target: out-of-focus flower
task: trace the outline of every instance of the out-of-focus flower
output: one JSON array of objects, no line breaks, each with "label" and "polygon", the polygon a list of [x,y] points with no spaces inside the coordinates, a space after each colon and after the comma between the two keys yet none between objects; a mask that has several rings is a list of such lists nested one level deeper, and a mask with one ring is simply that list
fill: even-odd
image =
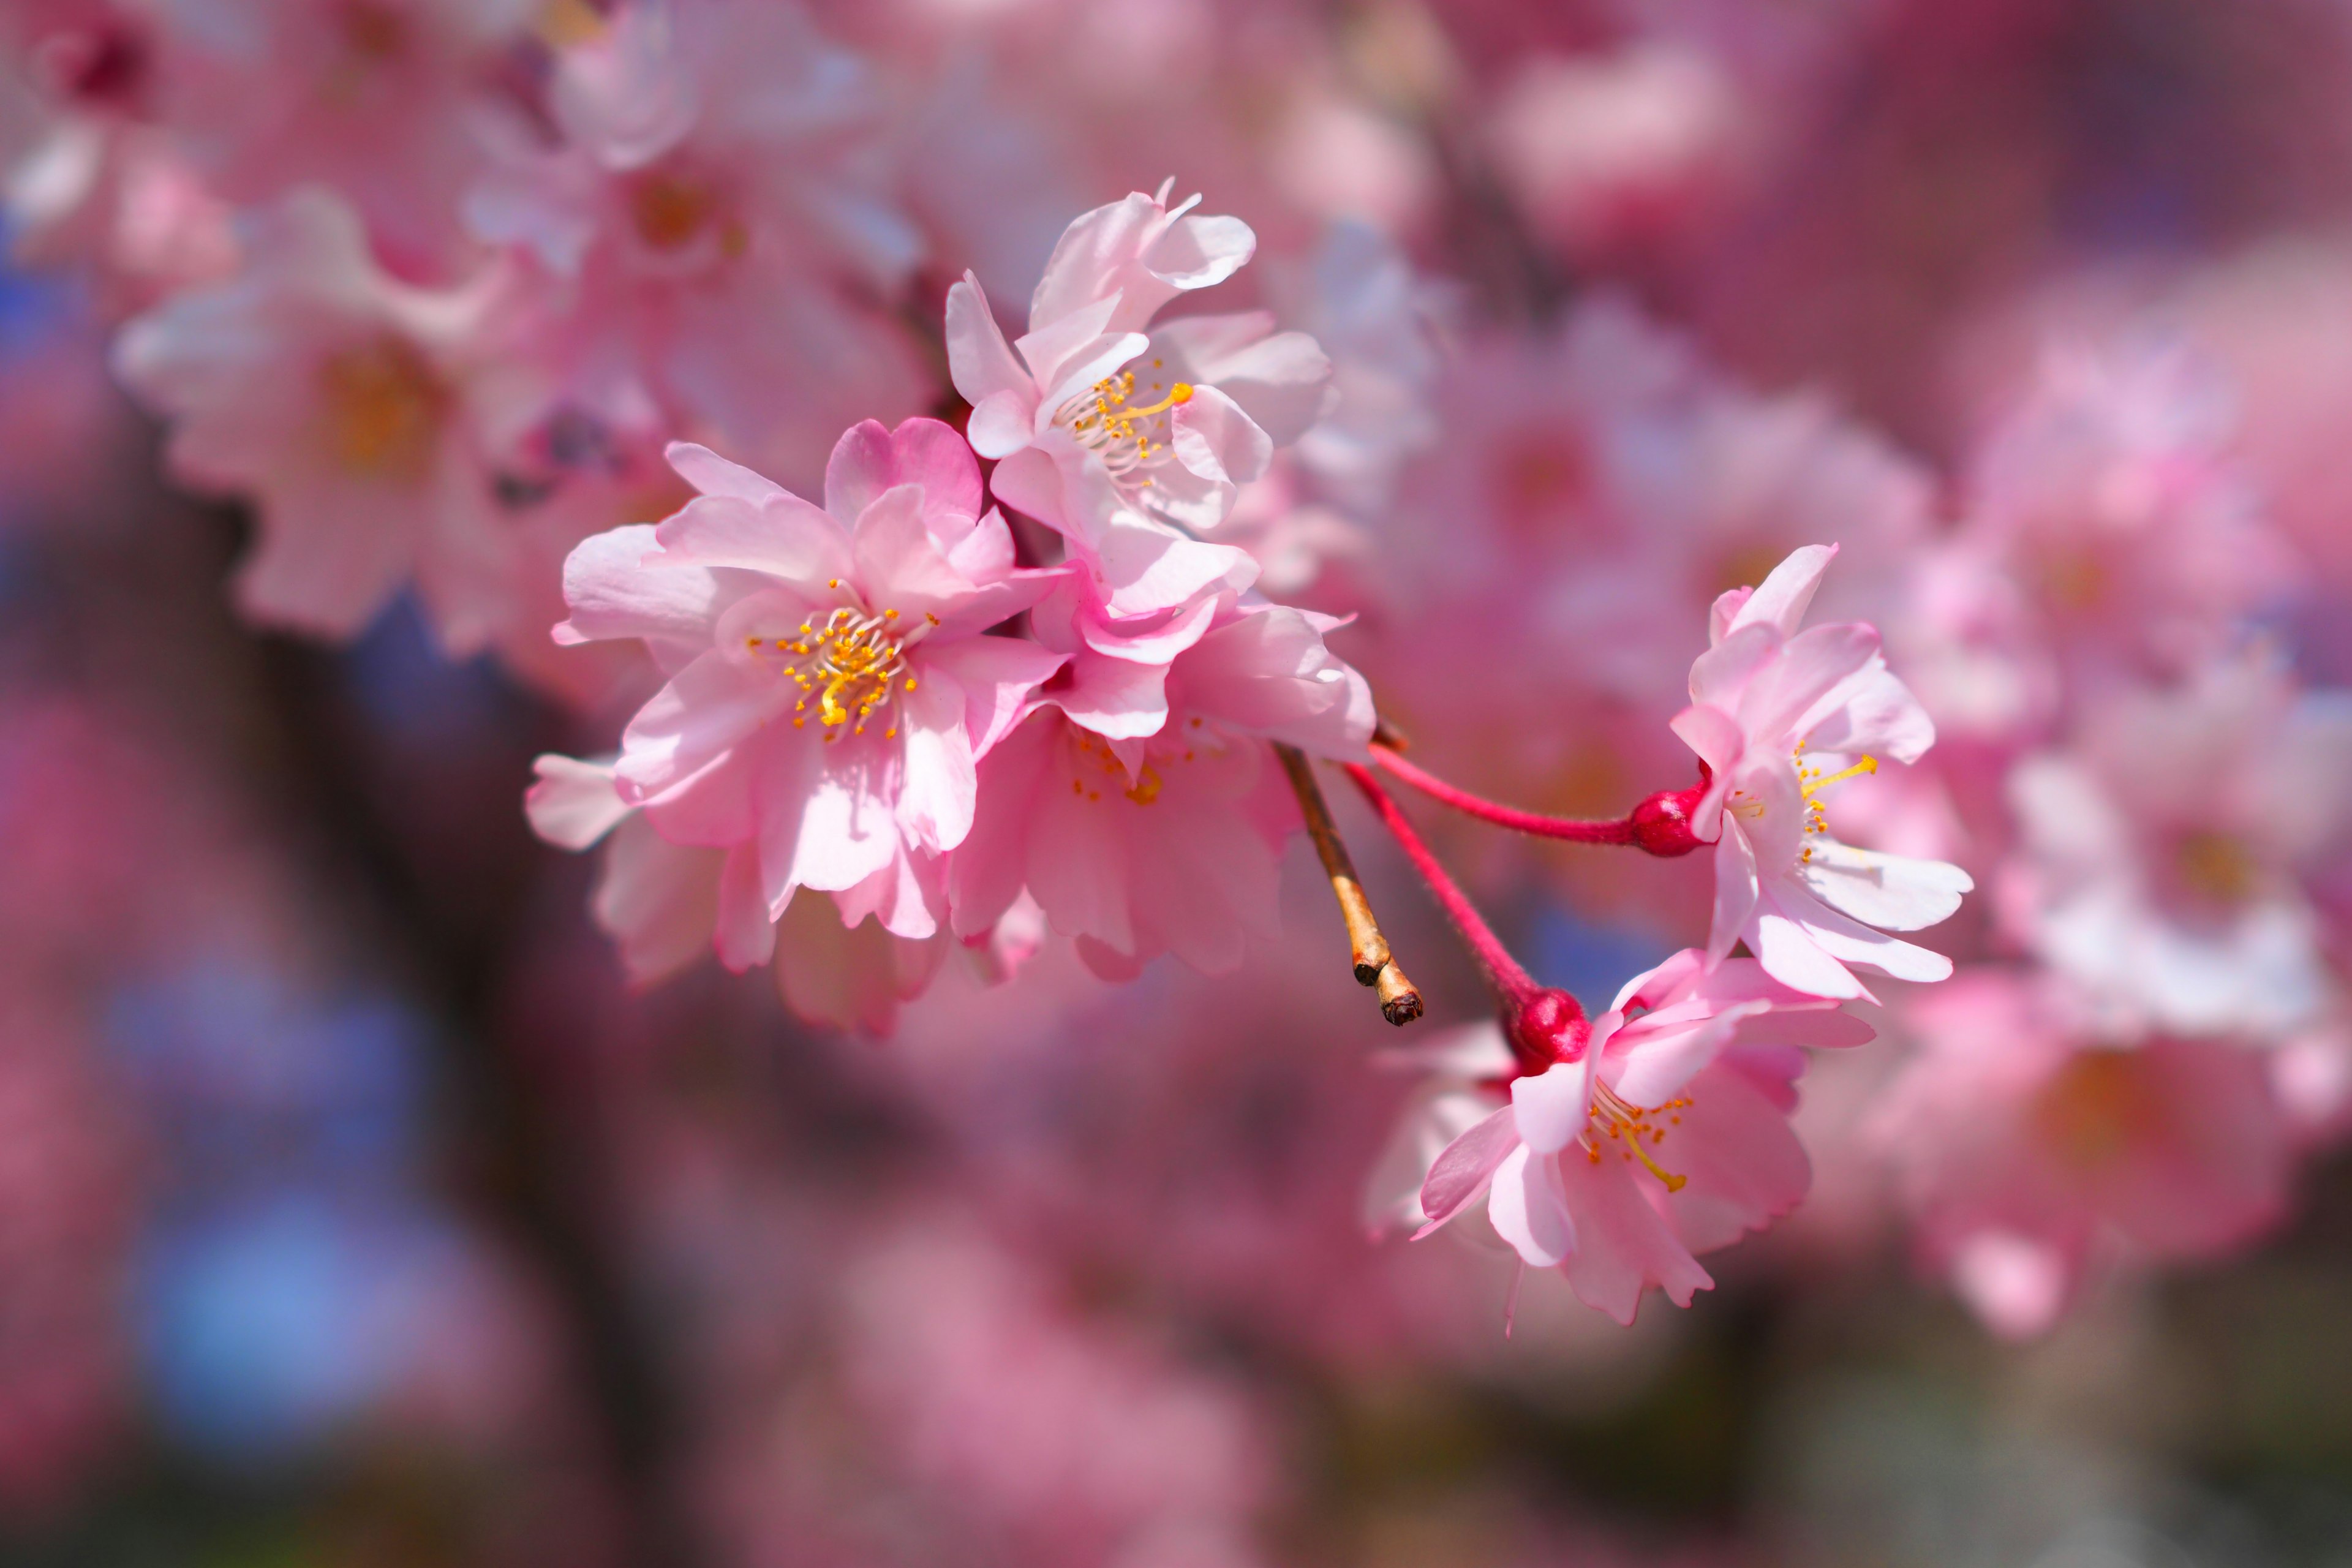
[{"label": "out-of-focus flower", "polygon": [[377,266],[356,216],[336,197],[310,189],[258,216],[248,236],[247,263],[233,279],[178,295],[127,326],[116,342],[120,375],[173,425],[169,459],[181,479],[198,488],[248,496],[257,503],[260,541],[237,578],[240,602],[255,619],[341,638],[360,631],[405,582],[413,580],[447,650],[463,657],[508,634],[534,597],[516,577],[521,559],[496,514],[493,466],[498,432],[510,426],[529,382],[500,353],[511,344],[519,303],[503,271],[488,268],[462,289],[433,291],[399,283]]},{"label": "out-of-focus flower", "polygon": [[1908,764],[1933,744],[1934,726],[1884,659],[1875,628],[1857,623],[1797,630],[1836,548],[1808,545],[1780,563],[1758,589],[1738,589],[1718,599],[1710,618],[1710,647],[1691,668],[1691,705],[1673,723],[1709,771],[1707,784],[1690,817],[1696,838],[1717,844],[1716,908],[1708,951],[1718,960],[1743,941],[1775,978],[1808,994],[1831,997],[1867,996],[1849,963],[1914,980],[1941,980],[1952,972],[1949,959],[1883,933],[1932,926],[1949,916],[1974,882],[1958,867],[1856,849],[1829,837],[1819,794],[1847,778],[1876,771],[1876,752]]},{"label": "out-of-focus flower", "polygon": [[481,239],[519,247],[536,262],[551,300],[551,325],[537,345],[574,400],[611,420],[643,422],[730,451],[766,470],[812,479],[835,434],[855,420],[910,416],[930,400],[934,383],[885,306],[919,257],[921,238],[887,200],[876,85],[865,62],[823,39],[796,5],[707,0],[693,5],[626,4],[557,49],[546,98],[561,142],[549,148],[533,127],[508,125],[494,138],[499,156],[469,193],[464,210]]},{"label": "out-of-focus flower", "polygon": [[1529,1266],[1559,1268],[1580,1301],[1630,1324],[1646,1289],[1658,1285],[1681,1307],[1713,1282],[1693,1255],[1723,1247],[1789,1210],[1802,1197],[1810,1174],[1804,1153],[1787,1126],[1804,1058],[1796,1046],[1853,1046],[1871,1038],[1871,1029],[1828,1001],[1781,985],[1751,959],[1710,965],[1705,952],[1687,949],[1628,984],[1580,1047],[1541,1071],[1523,1071],[1507,1081],[1509,1100],[1447,1145],[1431,1165],[1419,1199],[1430,1230],[1451,1220],[1486,1192],[1492,1226]]},{"label": "out-of-focus flower", "polygon": [[152,17],[102,0],[67,0],[19,7],[0,34],[0,185],[16,256],[37,266],[89,265],[111,306],[144,305],[163,290],[217,277],[234,266],[236,254],[224,205],[203,184],[170,135],[152,123],[155,60]]},{"label": "out-of-focus flower", "polygon": [[1139,194],[1081,216],[1065,232],[1031,302],[1028,334],[1008,345],[974,276],[950,289],[946,335],[955,387],[975,407],[969,427],[975,450],[999,461],[990,483],[998,499],[1065,534],[1118,615],[1148,615],[1220,586],[1244,588],[1254,574],[1240,552],[1187,539],[1185,531],[1212,530],[1230,513],[1240,486],[1263,475],[1276,448],[1297,440],[1322,413],[1331,369],[1320,349],[1301,332],[1277,332],[1265,313],[1183,318],[1147,332],[1159,310],[1181,293],[1224,281],[1251,258],[1256,238],[1238,218],[1191,215],[1198,196],[1170,209],[1165,184],[1154,197]]},{"label": "out-of-focus flower", "polygon": [[461,258],[467,246],[457,219],[459,197],[484,162],[480,121],[504,89],[500,75],[512,52],[525,42],[539,7],[527,0],[162,0],[144,8],[152,20],[153,113],[218,195],[236,203],[267,202],[304,183],[327,184],[354,204],[394,266],[408,277],[430,277]]},{"label": "out-of-focus flower", "polygon": [[1251,1518],[1280,1485],[1262,1440],[1267,1418],[1240,1387],[1180,1360],[1148,1338],[1073,1310],[1038,1266],[955,1224],[951,1213],[901,1226],[848,1265],[842,1352],[851,1390],[888,1437],[888,1450],[957,1538],[1003,1541],[1011,1559],[1039,1563],[1257,1564]]},{"label": "out-of-focus flower", "polygon": [[2034,951],[2079,984],[2126,1026],[2193,1034],[2266,1037],[2310,1022],[2331,995],[2318,919],[2300,880],[2351,826],[2343,781],[2352,774],[2352,710],[2339,696],[2299,695],[2286,673],[2259,651],[2205,667],[2179,689],[2112,693],[2065,749],[2025,758],[2009,777],[2023,851],[2004,896]]},{"label": "out-of-focus flower", "polygon": [[572,616],[556,632],[560,641],[641,639],[671,674],[669,683],[630,722],[614,772],[619,795],[670,842],[728,851],[719,889],[719,954],[733,968],[764,962],[772,947],[774,923],[801,886],[839,894],[851,923],[872,911],[893,934],[923,939],[938,929],[938,856],[961,843],[973,820],[976,763],[1020,717],[1025,699],[1063,660],[1024,638],[982,635],[1034,603],[1055,576],[1015,568],[1013,541],[1000,514],[982,514],[979,468],[960,437],[934,420],[908,420],[894,432],[870,421],[845,434],[828,468],[823,510],[698,446],[673,446],[670,459],[701,494],[663,524],[619,529],[583,543],[565,569]]},{"label": "out-of-focus flower", "polygon": [[1585,261],[1673,235],[1719,205],[1740,173],[1752,129],[1738,91],[1719,63],[1704,51],[1662,39],[1636,41],[1607,56],[1538,58],[1522,66],[1499,92],[1487,129],[1500,172],[1532,226],[1570,257]]},{"label": "out-of-focus flower", "polygon": [[2024,400],[1992,434],[1974,462],[1969,513],[1955,546],[1985,554],[2033,607],[2035,630],[2070,668],[2083,703],[2121,677],[2145,672],[2174,678],[2227,645],[2248,616],[2284,593],[2293,579],[2293,556],[2261,516],[2249,478],[2229,458],[2234,423],[2227,384],[2184,345],[2139,342],[2104,355],[2083,350],[2048,352]]},{"label": "out-of-focus flower", "polygon": [[2283,1216],[2295,1146],[2261,1058],[2226,1042],[2159,1036],[2130,1047],[2084,1034],[2078,1009],[2029,975],[1984,969],[1907,1002],[1904,1017],[1920,1046],[1874,1115],[1872,1134],[1897,1173],[1923,1258],[1997,1333],[2019,1338],[2046,1331],[2074,1298],[2090,1268],[2120,1244],[2147,1258],[2183,1259],[2219,1256],[2251,1240]]},{"label": "out-of-focus flower", "polygon": [[981,767],[981,813],[949,871],[955,930],[968,937],[992,927],[1025,885],[1055,930],[1076,938],[1088,963],[1108,975],[1125,975],[1165,950],[1208,972],[1230,969],[1275,913],[1278,848],[1298,816],[1264,742],[1272,739],[1328,758],[1361,756],[1375,719],[1364,679],[1324,647],[1329,618],[1272,605],[1241,604],[1222,608],[1215,626],[1167,665],[1165,724],[1149,735],[1109,740],[1059,710],[1053,680],[1040,693],[1045,709],[1024,721]]}]

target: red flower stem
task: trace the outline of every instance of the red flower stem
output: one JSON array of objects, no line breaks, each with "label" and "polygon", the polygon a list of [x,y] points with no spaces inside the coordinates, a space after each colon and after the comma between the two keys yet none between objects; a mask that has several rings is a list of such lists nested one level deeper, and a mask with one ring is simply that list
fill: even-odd
[{"label": "red flower stem", "polygon": [[1587,820],[1555,817],[1520,810],[1481,798],[1433,775],[1384,746],[1373,745],[1371,754],[1377,763],[1406,784],[1444,805],[1495,825],[1533,836],[1587,844],[1629,846],[1636,843],[1631,818]]},{"label": "red flower stem", "polygon": [[1367,767],[1349,763],[1344,768],[1437,900],[1496,991],[1510,1005],[1524,1005],[1542,989],[1512,956],[1455,881],[1436,858],[1401,808]]}]

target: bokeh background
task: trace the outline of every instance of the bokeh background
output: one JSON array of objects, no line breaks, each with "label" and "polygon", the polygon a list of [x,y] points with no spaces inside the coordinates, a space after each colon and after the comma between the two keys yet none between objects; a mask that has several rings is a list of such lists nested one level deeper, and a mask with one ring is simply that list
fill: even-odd
[{"label": "bokeh background", "polygon": [[[2352,1168],[2341,1156],[2340,845],[2296,864],[2322,1001],[2265,1045],[2275,1115],[2232,1121],[2210,1159],[2262,1188],[2226,1231],[2167,1249],[2101,1210],[2065,1300],[2029,1323],[1960,1285],[1910,1152],[1980,1112],[1958,1094],[1885,1128],[1923,1033],[1896,997],[1879,1045],[1815,1068],[1800,1121],[1817,1169],[1808,1205],[1711,1265],[1719,1289],[1622,1330],[1538,1279],[1502,1332],[1508,1268],[1475,1245],[1368,1239],[1362,1190],[1412,1080],[1394,1070],[1304,846],[1285,865],[1284,941],[1215,978],[1165,962],[1111,987],[1055,944],[1001,988],[952,967],[882,1036],[796,1018],[764,975],[695,970],[637,992],[588,914],[594,865],[534,841],[519,805],[537,752],[609,748],[626,702],[513,655],[450,658],[413,595],[340,644],[240,619],[226,584],[254,529],[249,507],[169,482],[157,425],[109,373],[121,323],[209,275],[198,222],[153,254],[68,232],[17,178],[0,300],[0,1563],[68,1565],[783,1565],[2223,1568],[2352,1563]],[[1068,216],[1171,174],[1260,232],[1259,296],[1332,345],[1377,458],[1290,476],[1260,510],[1285,594],[1363,616],[1337,637],[1433,766],[1527,805],[1608,811],[1687,778],[1665,721],[1710,596],[1816,537],[1839,540],[1843,605],[1875,618],[1946,732],[1933,791],[1890,786],[1859,818],[1971,866],[1987,897],[1938,941],[1983,973],[2057,969],[2003,772],[2256,649],[2303,711],[2325,710],[2352,658],[2352,9],[2334,0],[841,0],[812,23],[877,71],[887,190],[926,237],[893,302],[919,359],[946,282],[971,264],[1017,302]],[[1698,929],[1705,866],[1619,863],[1430,821],[1536,973],[1593,1004]],[[22,172],[74,126],[203,144],[206,113],[43,66],[58,29],[154,49],[220,12],[284,26],[335,0],[0,5],[11,52],[1,145]],[[2196,624],[2119,678],[2081,556],[2035,552],[2138,481],[2180,510],[2111,550],[2206,589],[2131,588],[2119,615]],[[1366,818],[1341,808],[1386,920],[1443,1027],[1480,1015],[1476,981]],[[2257,774],[2281,754],[2258,734],[2230,753]],[[532,17],[525,53],[573,36]]]}]

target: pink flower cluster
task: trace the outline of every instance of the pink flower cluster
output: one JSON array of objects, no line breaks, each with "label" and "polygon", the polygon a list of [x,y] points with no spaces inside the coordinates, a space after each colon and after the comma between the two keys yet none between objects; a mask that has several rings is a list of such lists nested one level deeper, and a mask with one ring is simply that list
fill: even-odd
[{"label": "pink flower cluster", "polygon": [[[698,494],[658,525],[635,525],[592,537],[565,565],[562,642],[639,640],[668,674],[608,764],[542,760],[532,817],[543,835],[572,848],[616,838],[599,898],[599,914],[647,978],[711,943],[731,968],[774,961],[787,997],[842,1021],[886,1022],[895,995],[919,991],[951,946],[1001,970],[1034,944],[1040,921],[1076,942],[1097,971],[1123,976],[1169,951],[1207,969],[1230,968],[1271,902],[1281,837],[1296,823],[1266,742],[1322,756],[1364,756],[1374,719],[1364,680],[1323,646],[1335,623],[1252,592],[1256,562],[1234,546],[1201,542],[1225,518],[1239,483],[1261,477],[1276,439],[1295,440],[1329,379],[1321,351],[1300,334],[1270,334],[1262,317],[1193,317],[1154,336],[1137,331],[1181,290],[1208,287],[1247,260],[1255,239],[1239,221],[1137,195],[1073,223],[1039,286],[1017,359],[970,279],[949,295],[948,344],[982,452],[996,458],[987,492],[1050,527],[1063,558],[1033,567],[1000,509],[989,506],[973,447],[942,422],[851,427],[832,450],[821,508],[703,447],[675,444],[667,453]],[[802,891],[836,905],[844,936],[824,916],[786,918]],[[800,971],[848,1003],[828,1009]]]},{"label": "pink flower cluster", "polygon": [[[1011,979],[1043,952],[1125,983],[1163,956],[1221,975],[1270,943],[1303,827],[1341,902],[1358,974],[1398,1023],[1422,1011],[1410,913],[1380,930],[1315,779],[1349,777],[1468,947],[1496,1017],[1412,1054],[1424,1079],[1374,1184],[1374,1210],[1400,1228],[1483,1228],[1612,1318],[1710,1285],[1698,1258],[1789,1213],[1812,1180],[1798,1097],[1805,1053],[1883,1037],[1890,1068],[1848,1150],[1924,1266],[2002,1334],[2041,1332],[2103,1281],[2250,1245],[2289,1213],[2298,1167],[2352,1127],[2352,724],[2342,373],[2302,322],[2352,321],[2341,242],[2158,279],[2080,273],[1957,303],[1881,297],[1886,213],[1831,210],[1801,174],[1833,83],[1866,51],[1936,48],[1868,6],[1761,20],[1746,7],[1370,7],[999,0],[37,0],[0,17],[0,193],[22,258],[80,268],[121,383],[162,426],[169,472],[251,518],[231,595],[256,626],[349,642],[404,600],[452,659],[487,656],[571,714],[527,801],[541,838],[599,857],[592,908],[633,980],[763,966],[797,1016],[870,1032]],[[1632,941],[1586,1008],[1517,960],[1446,865],[1496,909],[1588,917]],[[1249,221],[1139,192],[1165,167],[1213,183]],[[1803,368],[1869,397],[1883,436],[1815,390],[1758,391]],[[1998,5],[1949,25],[1995,57],[2030,28]],[[1069,972],[1017,997],[1042,1026],[1077,1008]],[[1459,809],[1425,843],[1384,779]],[[1579,846],[1544,856],[1487,826]]]}]

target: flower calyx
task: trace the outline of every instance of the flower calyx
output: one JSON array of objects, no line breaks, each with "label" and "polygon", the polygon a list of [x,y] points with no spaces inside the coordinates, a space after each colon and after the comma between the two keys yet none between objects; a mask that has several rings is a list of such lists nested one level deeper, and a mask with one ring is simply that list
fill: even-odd
[{"label": "flower calyx", "polygon": [[1506,1005],[1502,1020],[1504,1031],[1519,1073],[1528,1076],[1539,1075],[1559,1063],[1579,1061],[1589,1046],[1592,1028],[1578,1001],[1564,991],[1539,987]]}]

